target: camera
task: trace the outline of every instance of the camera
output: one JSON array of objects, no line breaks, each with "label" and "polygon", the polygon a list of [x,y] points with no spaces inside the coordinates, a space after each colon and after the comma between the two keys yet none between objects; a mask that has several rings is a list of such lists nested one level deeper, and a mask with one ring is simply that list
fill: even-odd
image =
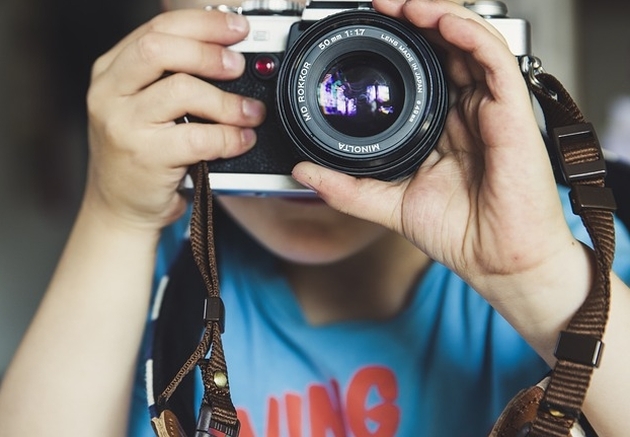
[{"label": "camera", "polygon": [[[414,172],[435,146],[442,131],[449,103],[447,82],[435,51],[415,27],[377,12],[371,8],[371,2],[316,0],[306,6],[286,0],[246,0],[237,11],[247,16],[250,23],[250,32],[246,39],[231,48],[243,53],[246,59],[246,72],[235,81],[211,81],[221,89],[261,100],[267,105],[267,119],[257,129],[257,144],[252,150],[238,157],[210,162],[210,182],[215,192],[236,195],[312,195],[311,191],[296,183],[290,176],[293,165],[305,159],[354,176],[391,180],[403,178]],[[507,9],[502,2],[485,0],[465,4],[468,8],[478,13],[495,26],[506,39],[515,56],[530,54],[529,24],[524,20],[507,18]]]}]

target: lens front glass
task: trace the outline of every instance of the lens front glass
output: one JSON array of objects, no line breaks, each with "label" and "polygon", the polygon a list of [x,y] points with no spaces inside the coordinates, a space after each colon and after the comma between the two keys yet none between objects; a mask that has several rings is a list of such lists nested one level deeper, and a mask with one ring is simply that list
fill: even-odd
[{"label": "lens front glass", "polygon": [[352,137],[369,137],[382,133],[392,126],[400,115],[405,99],[403,81],[397,68],[385,57],[375,53],[355,51],[335,60],[324,72],[319,80],[317,94],[319,108],[323,117],[330,126],[339,132]]}]

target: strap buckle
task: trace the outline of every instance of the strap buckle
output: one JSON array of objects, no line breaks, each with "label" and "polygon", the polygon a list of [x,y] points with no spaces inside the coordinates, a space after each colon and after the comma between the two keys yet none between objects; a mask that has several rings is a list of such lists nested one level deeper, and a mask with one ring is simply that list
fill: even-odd
[{"label": "strap buckle", "polygon": [[195,429],[194,437],[238,437],[240,429],[240,423],[238,419],[234,425],[229,425],[214,419],[212,413],[212,408],[208,403],[203,403],[200,409],[199,416]]},{"label": "strap buckle", "polygon": [[600,339],[590,335],[570,332],[562,331],[559,337],[554,354],[556,358],[592,367],[598,367],[600,363],[601,357],[603,350],[604,344]]},{"label": "strap buckle", "polygon": [[[565,181],[571,188],[570,196],[573,212],[577,215],[588,209],[599,209],[607,211],[616,211],[616,204],[612,190],[600,185],[580,184],[576,182],[605,178],[607,172],[605,159],[595,131],[591,123],[578,123],[572,125],[555,128],[552,133],[553,141],[555,148],[555,154]],[[569,162],[568,157],[572,155],[578,162]],[[584,153],[584,144],[588,145],[589,153]],[[578,148],[581,155],[578,159],[575,155]]]},{"label": "strap buckle", "polygon": [[[591,123],[580,123],[553,129],[552,136],[558,161],[565,181],[570,185],[577,181],[588,179],[602,178],[606,176],[606,165],[602,150],[599,144],[596,133]],[[595,159],[578,162],[568,162],[564,152],[586,142],[592,143],[592,147],[596,148]]]},{"label": "strap buckle", "polygon": [[219,326],[220,333],[224,333],[225,329],[225,307],[223,302],[220,297],[207,297],[204,302],[204,320],[207,322],[217,322]]},{"label": "strap buckle", "polygon": [[581,184],[583,185],[574,185],[570,192],[571,207],[574,214],[579,215],[585,210],[596,209],[613,212],[616,211],[617,207],[613,192],[611,188],[605,187]]}]

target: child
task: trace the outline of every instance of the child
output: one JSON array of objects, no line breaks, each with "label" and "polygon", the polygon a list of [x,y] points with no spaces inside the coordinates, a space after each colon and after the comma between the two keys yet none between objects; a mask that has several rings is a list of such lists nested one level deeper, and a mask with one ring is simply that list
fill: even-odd
[{"label": "child", "polygon": [[[579,307],[592,285],[592,255],[571,233],[582,231],[575,219],[568,226],[527,91],[516,62],[500,38],[480,17],[452,2],[440,0],[374,0],[376,10],[408,21],[425,30],[447,53],[446,67],[455,95],[439,145],[413,177],[393,183],[349,177],[305,162],[295,166],[293,178],[314,190],[327,204],[286,199],[222,197],[217,200],[243,231],[225,228],[218,237],[222,293],[227,309],[225,345],[233,397],[242,421],[242,435],[325,435],[388,436],[483,435],[514,391],[536,382],[554,361],[553,350],[559,333]],[[184,215],[187,203],[177,189],[189,164],[242,154],[256,143],[254,128],[265,118],[262,103],[223,92],[194,76],[228,80],[243,74],[243,57],[225,48],[247,35],[247,21],[236,15],[204,10],[180,10],[162,14],[132,33],[95,63],[88,99],[91,156],[84,200],[70,239],[43,302],[8,371],[0,395],[0,436],[35,434],[78,436],[151,435],[147,417],[130,406],[135,370],[152,287],[152,277],[161,230]],[[630,376],[625,367],[630,355],[630,289],[612,273],[612,308],[605,336],[606,352],[588,391],[583,411],[599,434],[619,436],[626,432],[625,413],[630,410]],[[620,230],[616,268],[623,280],[630,281],[629,236]],[[172,121],[190,112],[215,123],[179,125]],[[177,72],[162,79],[164,71]]]}]

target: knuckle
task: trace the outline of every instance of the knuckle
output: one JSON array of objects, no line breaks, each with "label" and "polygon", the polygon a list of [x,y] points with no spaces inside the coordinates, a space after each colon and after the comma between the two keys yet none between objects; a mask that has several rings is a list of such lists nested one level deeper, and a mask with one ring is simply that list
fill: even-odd
[{"label": "knuckle", "polygon": [[213,145],[212,150],[210,152],[211,156],[210,159],[227,158],[234,156],[242,147],[241,140],[240,129],[235,127],[222,125],[215,125],[216,130],[212,131]]},{"label": "knuckle", "polygon": [[226,140],[225,145],[227,146],[224,148],[225,152],[224,155],[227,157],[241,152],[246,145],[244,144],[243,140],[242,129],[238,128],[232,128],[226,135]]},{"label": "knuckle", "polygon": [[97,120],[101,118],[101,113],[104,109],[103,94],[100,89],[98,82],[93,82],[89,88],[86,95],[86,109],[88,117],[92,120]]},{"label": "knuckle", "polygon": [[174,73],[165,79],[166,91],[167,98],[175,100],[176,99],[180,99],[190,93],[191,85],[191,77],[184,73]]},{"label": "knuckle", "polygon": [[224,70],[223,59],[221,53],[221,49],[211,44],[205,44],[201,45],[196,45],[194,50],[190,55],[195,57],[195,61],[198,65],[200,71],[208,72],[213,75],[219,74]]},{"label": "knuckle", "polygon": [[233,120],[240,120],[244,119],[243,109],[244,103],[244,97],[236,94],[228,93],[222,93],[221,105],[221,109],[222,113],[228,117]]},{"label": "knuckle", "polygon": [[99,106],[99,101],[97,89],[97,86],[93,81],[87,91],[86,98],[86,103],[88,115],[91,116],[95,115]]},{"label": "knuckle", "polygon": [[240,129],[233,127],[221,126],[220,133],[221,143],[218,150],[218,157],[224,158],[232,156],[234,150],[239,148],[241,142],[239,133]]},{"label": "knuckle", "polygon": [[233,135],[231,134],[234,129],[228,129],[224,127],[220,129],[221,137],[221,142],[219,150],[219,154],[218,157],[224,157],[228,156],[228,151],[230,147],[229,147],[232,142]]},{"label": "knuckle", "polygon": [[100,120],[98,124],[98,128],[100,132],[100,136],[105,139],[107,143],[116,146],[120,147],[121,141],[118,141],[121,132],[124,132],[125,128],[124,126],[121,126],[121,121],[116,117],[107,117],[107,118]]},{"label": "knuckle", "polygon": [[208,136],[202,126],[190,126],[190,129],[187,129],[186,140],[185,140],[188,148],[192,156],[203,156],[210,146],[210,141]]},{"label": "knuckle", "polygon": [[101,55],[93,62],[91,70],[91,79],[93,80],[97,77],[101,75],[106,69],[108,65],[108,61],[107,60],[106,55]]},{"label": "knuckle", "polygon": [[155,32],[147,32],[136,40],[137,55],[141,61],[149,64],[155,62],[155,60],[160,58],[164,52],[164,44],[163,39],[159,33]]},{"label": "knuckle", "polygon": [[169,20],[169,14],[158,14],[149,20],[146,24],[146,28],[147,32],[161,32],[165,30],[167,21]]}]

